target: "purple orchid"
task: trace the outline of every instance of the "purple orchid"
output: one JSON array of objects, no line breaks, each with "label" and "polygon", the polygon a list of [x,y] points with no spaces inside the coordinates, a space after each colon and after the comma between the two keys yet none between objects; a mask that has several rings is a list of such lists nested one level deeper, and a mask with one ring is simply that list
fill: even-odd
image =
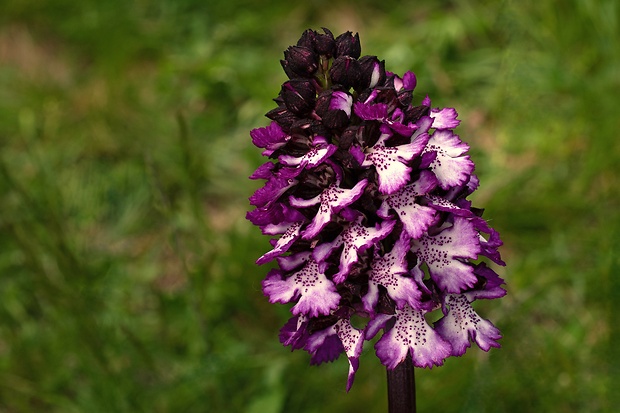
[{"label": "purple orchid", "polygon": [[[377,356],[388,369],[394,369],[410,355],[415,367],[441,366],[448,356],[462,356],[473,341],[484,351],[499,346],[500,332],[492,323],[478,315],[471,304],[478,299],[493,299],[505,296],[504,283],[490,265],[503,265],[498,249],[502,244],[499,235],[481,216],[481,209],[473,208],[467,198],[478,186],[478,178],[473,174],[474,164],[467,153],[469,148],[453,130],[461,123],[454,108],[432,108],[428,95],[417,105],[412,104],[417,78],[411,71],[401,76],[385,71],[385,63],[374,56],[361,56],[359,36],[348,32],[336,37],[326,29],[321,33],[308,29],[297,43],[286,51],[281,64],[289,78],[283,85],[275,108],[266,114],[273,122],[250,133],[253,142],[269,160],[250,177],[266,181],[249,200],[255,208],[246,217],[266,235],[278,237],[271,240],[272,249],[256,260],[259,265],[276,259],[278,266],[270,270],[261,287],[271,303],[291,304],[292,317],[280,331],[280,341],[293,349],[305,349],[311,356],[311,364],[333,361],[344,352],[349,361],[347,391],[352,386],[364,342],[382,333],[375,346]],[[351,316],[367,319],[365,327],[351,325]],[[430,311],[441,316],[433,325],[425,319]]]}]

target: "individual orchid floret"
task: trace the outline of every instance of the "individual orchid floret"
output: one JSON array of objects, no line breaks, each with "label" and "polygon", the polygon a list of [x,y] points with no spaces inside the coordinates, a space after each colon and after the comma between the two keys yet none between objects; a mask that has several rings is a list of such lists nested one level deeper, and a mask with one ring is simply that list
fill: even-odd
[{"label": "individual orchid floret", "polygon": [[465,183],[474,169],[474,165],[469,156],[465,155],[469,149],[468,145],[460,140],[458,136],[453,133],[449,130],[436,130],[432,135],[423,153],[425,155],[434,153],[434,158],[430,163],[429,168],[435,174],[439,181],[440,186],[446,190],[452,187]]},{"label": "individual orchid floret", "polygon": [[428,193],[437,186],[437,181],[433,174],[429,171],[422,171],[418,180],[411,184],[404,187],[396,193],[386,196],[377,213],[380,216],[385,219],[389,218],[389,211],[394,210],[397,214],[404,227],[405,232],[413,239],[417,239],[424,235],[428,229],[436,221],[437,210],[433,208],[420,204],[417,200]]},{"label": "individual orchid floret", "polygon": [[[265,185],[254,193],[249,199],[251,204],[260,207],[264,207],[278,200],[285,192],[296,184],[298,181],[292,178],[293,174],[279,173],[274,173],[268,180]],[[283,169],[279,172],[293,171],[289,169]]]},{"label": "individual orchid floret", "polygon": [[353,383],[356,372],[359,366],[359,357],[363,349],[364,337],[364,331],[354,328],[351,324],[349,318],[342,318],[333,325],[321,331],[316,332],[308,338],[305,350],[313,355],[312,360],[313,364],[319,364],[325,361],[332,361],[344,351],[349,361],[349,371],[346,389],[349,391]]},{"label": "individual orchid floret", "polygon": [[[280,342],[296,350],[303,349],[309,353],[311,365],[332,361],[344,352],[350,362],[346,390],[351,389],[364,343],[381,334],[374,345],[377,357],[390,371],[410,358],[415,366],[422,368],[442,365],[446,357],[463,355],[474,341],[484,351],[499,346],[500,332],[492,323],[476,313],[472,304],[476,299],[493,299],[505,296],[504,281],[494,270],[505,264],[498,251],[502,243],[498,232],[482,217],[483,210],[474,207],[468,198],[480,185],[466,144],[454,131],[461,123],[454,108],[431,108],[431,97],[413,91],[420,86],[413,71],[399,75],[385,70],[386,64],[375,56],[362,56],[359,36],[348,31],[336,37],[328,30],[306,30],[297,43],[286,50],[281,64],[287,76],[275,101],[278,106],[265,114],[272,122],[250,132],[252,141],[268,159],[249,178],[266,181],[249,199],[254,208],[246,217],[271,239],[271,248],[256,260],[258,265],[276,261],[261,285],[270,302],[289,305],[293,316],[280,331]],[[425,319],[431,311],[436,321],[430,325]],[[360,328],[352,327],[351,318],[360,319]]]},{"label": "individual orchid floret", "polygon": [[408,276],[410,270],[407,264],[406,255],[410,248],[410,239],[404,232],[395,244],[390,252],[380,256],[375,250],[375,255],[369,273],[369,280],[368,293],[362,299],[365,309],[371,314],[375,312],[375,308],[379,299],[379,286],[385,288],[388,295],[394,301],[397,308],[401,309],[407,304],[415,308],[419,308],[419,301],[421,297],[421,292],[414,278]]},{"label": "individual orchid floret", "polygon": [[291,205],[298,208],[303,208],[315,205],[320,204],[318,212],[311,223],[305,230],[302,238],[309,239],[316,237],[319,233],[331,219],[333,215],[354,202],[360,197],[364,189],[367,184],[367,180],[360,180],[353,188],[349,189],[340,188],[336,184],[327,188],[319,195],[313,198],[307,200],[299,198],[291,197],[290,200]]},{"label": "individual orchid floret", "polygon": [[[361,217],[356,221],[351,223],[337,239],[342,243],[343,247],[340,259],[339,271],[333,277],[334,282],[339,283],[343,282],[346,278],[353,264],[357,262],[361,253],[367,249],[375,245],[375,243],[384,238],[391,232],[395,224],[395,221],[384,221],[383,224],[378,224],[374,227],[366,227],[361,224]],[[340,242],[336,241],[336,245]]]},{"label": "individual orchid floret", "polygon": [[326,275],[320,271],[318,265],[314,260],[310,259],[306,263],[302,269],[290,275],[283,274],[281,270],[273,269],[263,283],[263,290],[270,299],[270,302],[288,303],[296,299],[296,304],[292,307],[291,311],[294,315],[303,314],[313,317],[329,314],[331,310],[336,309],[340,300],[340,296],[337,292],[334,283],[327,279]]},{"label": "individual orchid floret", "polygon": [[489,321],[481,318],[473,309],[471,304],[465,296],[461,294],[448,294],[444,300],[445,316],[435,323],[435,331],[446,340],[451,343],[453,356],[462,356],[470,346],[470,339],[475,341],[482,350],[487,351],[492,347],[499,347],[497,340],[501,338],[499,330]]},{"label": "individual orchid floret", "polygon": [[253,129],[250,133],[254,145],[260,148],[266,148],[263,152],[263,156],[269,156],[277,149],[283,146],[291,137],[285,133],[277,122],[272,122],[266,127]]},{"label": "individual orchid floret", "polygon": [[391,194],[399,190],[406,185],[412,169],[407,165],[413,158],[421,153],[426,145],[429,138],[427,134],[420,134],[412,143],[396,146],[397,147],[386,146],[386,142],[392,135],[388,133],[382,133],[377,143],[366,151],[365,158],[361,166],[374,166],[378,175],[379,191],[384,194]]},{"label": "individual orchid floret", "polygon": [[469,220],[456,216],[452,226],[447,226],[435,235],[423,235],[420,239],[412,241],[412,251],[416,253],[419,259],[427,265],[430,275],[441,291],[452,293],[458,293],[473,286],[477,280],[474,274],[473,266],[462,261],[468,259],[476,259],[480,249],[478,234]]},{"label": "individual orchid floret", "polygon": [[417,77],[412,71],[408,71],[404,73],[402,78],[396,75],[392,74],[393,76],[394,87],[396,91],[400,91],[402,89],[413,91],[417,84]]},{"label": "individual orchid floret", "polygon": [[305,221],[297,221],[284,226],[284,232],[281,227],[270,226],[263,230],[263,232],[271,235],[283,234],[277,241],[273,249],[259,258],[256,263],[260,265],[270,261],[274,258],[286,252],[299,236],[301,232],[301,228]]},{"label": "individual orchid floret", "polygon": [[[406,305],[402,310],[396,310],[395,314],[378,315],[369,322],[366,334],[368,339],[374,337],[380,328],[385,330],[383,335],[375,345],[377,355],[383,364],[392,369],[405,360],[407,353],[411,354],[413,362],[416,367],[430,367],[442,365],[445,359],[451,355],[452,351],[451,344],[435,331],[427,322],[424,317],[424,311],[418,311]],[[389,327],[389,321],[394,321],[393,326]]]},{"label": "individual orchid floret", "polygon": [[297,167],[297,172],[301,172],[301,169],[308,167],[308,168],[312,168],[322,163],[334,153],[337,148],[334,144],[329,144],[325,138],[320,136],[315,136],[312,140],[312,145],[308,151],[300,157],[296,157],[291,155],[286,154],[280,155],[278,159],[281,164],[292,167]]}]

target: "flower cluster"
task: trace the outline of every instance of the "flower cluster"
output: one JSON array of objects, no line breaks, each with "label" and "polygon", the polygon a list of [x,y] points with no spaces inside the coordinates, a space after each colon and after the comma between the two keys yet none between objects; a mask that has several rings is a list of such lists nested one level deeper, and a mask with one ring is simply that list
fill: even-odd
[{"label": "flower cluster", "polygon": [[[310,352],[312,365],[334,360],[344,351],[350,363],[347,391],[352,385],[364,342],[383,332],[375,345],[377,357],[391,370],[410,354],[416,367],[440,366],[447,357],[464,355],[472,340],[485,351],[499,346],[500,332],[491,322],[479,316],[472,307],[473,300],[498,298],[504,295],[503,281],[481,258],[504,266],[497,249],[502,243],[497,232],[481,217],[482,209],[473,208],[466,198],[479,186],[467,145],[452,131],[461,123],[454,108],[433,109],[428,95],[417,106],[412,103],[417,77],[410,71],[401,77],[384,69],[386,65],[375,56],[362,56],[358,35],[347,32],[335,37],[325,28],[322,33],[307,29],[295,46],[288,47],[281,62],[288,77],[275,101],[279,106],[267,113],[270,125],[250,131],[253,142],[269,160],[250,177],[267,181],[249,200],[255,207],[246,217],[267,235],[276,236],[271,242],[273,248],[256,261],[260,265],[276,259],[278,266],[270,270],[261,287],[271,303],[292,303],[292,317],[279,332],[282,344]],[[431,324],[425,315],[436,310],[438,320]]]}]

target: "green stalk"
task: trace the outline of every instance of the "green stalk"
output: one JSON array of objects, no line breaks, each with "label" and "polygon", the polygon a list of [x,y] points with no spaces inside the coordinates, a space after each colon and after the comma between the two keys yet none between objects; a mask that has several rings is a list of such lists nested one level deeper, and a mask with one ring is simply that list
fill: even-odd
[{"label": "green stalk", "polygon": [[407,358],[392,370],[387,369],[388,391],[388,413],[416,413],[416,407],[415,383],[414,368],[409,352]]}]

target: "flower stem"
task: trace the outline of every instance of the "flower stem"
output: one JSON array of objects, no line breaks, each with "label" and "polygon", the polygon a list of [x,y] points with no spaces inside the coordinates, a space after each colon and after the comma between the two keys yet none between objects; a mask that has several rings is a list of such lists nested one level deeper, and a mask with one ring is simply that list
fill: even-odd
[{"label": "flower stem", "polygon": [[415,384],[414,367],[409,352],[407,358],[392,370],[387,369],[388,389],[388,413],[416,413],[416,407]]}]

